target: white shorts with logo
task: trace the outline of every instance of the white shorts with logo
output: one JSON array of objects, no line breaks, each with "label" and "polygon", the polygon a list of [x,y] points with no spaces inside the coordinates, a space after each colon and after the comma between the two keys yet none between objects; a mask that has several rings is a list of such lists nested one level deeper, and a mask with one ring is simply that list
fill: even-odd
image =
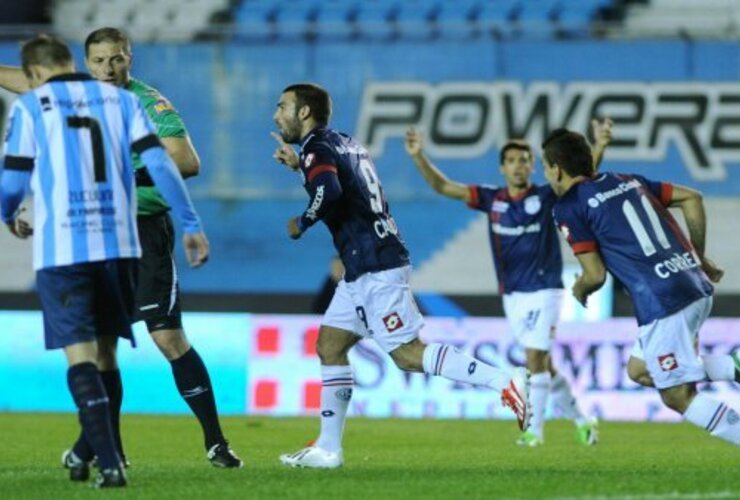
[{"label": "white shorts with logo", "polygon": [[698,382],[705,378],[705,371],[698,353],[698,336],[700,328],[709,315],[713,302],[712,297],[704,297],[690,304],[678,312],[640,327],[638,339],[633,346],[631,356],[644,360],[657,389],[664,389],[689,383]]},{"label": "white shorts with logo", "polygon": [[560,316],[563,299],[563,289],[545,289],[532,292],[514,292],[503,295],[503,305],[505,314],[517,342],[525,348],[546,351],[550,350],[556,331]]},{"label": "white shorts with logo", "polygon": [[352,332],[361,337],[375,340],[381,348],[387,352],[391,352],[400,346],[416,339],[423,325],[423,318],[414,300],[409,284],[411,266],[406,266],[378,272],[364,274],[354,281],[349,283],[341,280],[338,284],[331,302],[323,318],[322,324]]}]

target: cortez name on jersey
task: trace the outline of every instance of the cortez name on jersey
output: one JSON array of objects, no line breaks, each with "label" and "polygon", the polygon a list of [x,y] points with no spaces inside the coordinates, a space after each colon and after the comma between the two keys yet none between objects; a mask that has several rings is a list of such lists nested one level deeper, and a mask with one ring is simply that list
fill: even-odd
[{"label": "cortez name on jersey", "polygon": [[633,301],[639,326],[668,316],[682,309],[692,302],[712,294],[713,288],[701,268],[698,258],[673,217],[666,208],[672,199],[672,184],[651,181],[636,175],[605,173],[573,186],[554,206],[554,216],[556,223],[576,254],[597,251],[601,254],[607,269],[627,287]]},{"label": "cortez name on jersey", "polygon": [[304,178],[304,185],[310,197],[309,205],[301,217],[301,224],[305,229],[322,219],[332,235],[335,246],[345,267],[345,281],[352,281],[364,273],[379,271],[409,265],[409,255],[384,197],[382,186],[366,149],[351,137],[331,129],[316,128],[304,138],[301,145],[300,171]]}]

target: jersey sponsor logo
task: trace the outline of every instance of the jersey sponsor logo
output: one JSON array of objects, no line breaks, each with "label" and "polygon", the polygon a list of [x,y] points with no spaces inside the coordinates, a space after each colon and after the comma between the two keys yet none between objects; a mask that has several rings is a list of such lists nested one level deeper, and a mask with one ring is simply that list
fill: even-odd
[{"label": "jersey sponsor logo", "polygon": [[40,99],[40,104],[43,112],[50,111],[52,110],[52,106],[50,100],[48,96],[42,96]]},{"label": "jersey sponsor logo", "polygon": [[492,204],[492,206],[491,210],[494,212],[500,213],[504,213],[508,210],[509,206],[510,206],[508,202],[498,201],[500,200],[494,200]]},{"label": "jersey sponsor logo", "polygon": [[502,145],[511,137],[521,137],[537,145],[552,131],[561,127],[573,130],[588,130],[591,118],[610,115],[615,123],[615,136],[609,147],[610,158],[618,161],[663,162],[671,148],[675,147],[688,171],[696,180],[721,180],[727,177],[726,164],[740,161],[740,89],[733,83],[699,82],[572,82],[565,85],[550,81],[536,81],[526,86],[514,81],[490,82],[481,81],[430,83],[420,82],[377,82],[365,86],[357,128],[357,137],[375,157],[382,156],[387,140],[402,137],[409,125],[424,130],[424,141],[430,155],[442,158],[477,158]]},{"label": "jersey sponsor logo", "polygon": [[164,98],[160,98],[155,102],[154,106],[154,110],[158,115],[164,113],[168,111],[174,111],[174,108],[170,102]]},{"label": "jersey sponsor logo", "polygon": [[389,333],[391,333],[396,330],[400,329],[404,325],[399,314],[394,312],[382,318],[382,320],[385,326]]},{"label": "jersey sponsor logo", "polygon": [[307,217],[312,220],[316,220],[318,216],[317,217],[317,213],[321,206],[323,202],[324,196],[324,185],[319,185],[316,190],[313,200],[310,206],[306,212]]},{"label": "jersey sponsor logo", "polygon": [[541,207],[541,202],[539,196],[530,196],[524,200],[524,208],[526,213],[532,215],[536,214],[540,211]]},{"label": "jersey sponsor logo", "polygon": [[591,208],[597,208],[603,203],[610,199],[624,194],[631,190],[640,188],[642,185],[637,179],[633,179],[629,181],[620,183],[617,187],[610,190],[595,194],[594,197],[589,198],[587,202]]},{"label": "jersey sponsor logo", "polygon": [[674,354],[670,352],[669,354],[658,356],[658,362],[660,367],[662,371],[672,371],[678,368],[678,363]]},{"label": "jersey sponsor logo", "polygon": [[525,225],[510,227],[504,226],[498,223],[492,223],[491,226],[493,232],[500,235],[507,236],[520,236],[526,233],[537,233],[541,231],[541,227],[540,223],[534,223],[529,225]]}]

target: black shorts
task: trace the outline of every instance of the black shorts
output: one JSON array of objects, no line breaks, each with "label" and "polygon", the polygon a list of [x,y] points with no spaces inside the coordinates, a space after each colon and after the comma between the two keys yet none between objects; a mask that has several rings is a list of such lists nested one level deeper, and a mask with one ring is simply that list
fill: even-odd
[{"label": "black shorts", "polygon": [[134,309],[134,292],[136,284],[137,264],[136,259],[114,259],[110,260],[47,268],[37,271],[37,288],[43,312],[46,349],[62,348],[79,343],[93,341],[102,335],[115,335],[133,340],[131,325]]},{"label": "black shorts", "polygon": [[142,253],[142,257],[139,262],[138,285],[136,292],[136,310],[135,321],[146,321],[149,332],[166,329],[178,329],[182,327],[179,291],[179,286],[173,253],[175,238],[175,231],[169,214],[165,213],[157,215],[136,217]]}]

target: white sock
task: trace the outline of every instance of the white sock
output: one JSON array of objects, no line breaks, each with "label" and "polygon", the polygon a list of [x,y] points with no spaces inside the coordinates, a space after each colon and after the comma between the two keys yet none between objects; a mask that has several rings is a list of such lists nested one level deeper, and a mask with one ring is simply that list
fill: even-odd
[{"label": "white sock", "polygon": [[739,417],[737,411],[722,402],[713,399],[699,392],[695,397],[683,415],[686,420],[697,426],[706,429],[711,435],[740,446],[740,428]]},{"label": "white sock", "polygon": [[500,392],[508,386],[511,380],[511,375],[503,370],[496,368],[463,353],[449,345],[434,343],[427,346],[423,355],[423,368],[425,373],[442,377],[456,381],[477,385],[486,386]]},{"label": "white sock", "polygon": [[582,425],[586,423],[587,419],[584,414],[580,411],[576,400],[572,393],[569,383],[559,372],[553,377],[550,387],[552,403],[560,412],[564,418],[574,420],[577,425]]},{"label": "white sock", "polygon": [[530,378],[530,399],[532,410],[532,416],[528,430],[532,432],[542,439],[544,432],[545,412],[547,404],[547,400],[551,384],[551,376],[550,372],[532,374]]},{"label": "white sock", "polygon": [[315,445],[320,448],[332,452],[339,452],[342,447],[342,437],[347,411],[352,394],[353,384],[354,384],[351,366],[321,366],[322,379],[321,402],[321,433]]},{"label": "white sock", "polygon": [[727,354],[728,355],[700,355],[708,380],[713,381],[735,381],[735,363],[731,355]]}]

